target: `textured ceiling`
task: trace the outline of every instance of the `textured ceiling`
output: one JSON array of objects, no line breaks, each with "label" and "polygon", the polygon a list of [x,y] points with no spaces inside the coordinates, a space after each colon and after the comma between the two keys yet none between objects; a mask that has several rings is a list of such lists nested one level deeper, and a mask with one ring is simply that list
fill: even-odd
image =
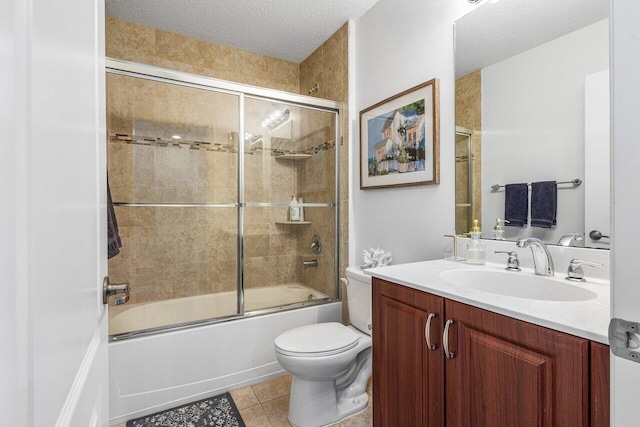
[{"label": "textured ceiling", "polygon": [[249,51],[300,63],[337,30],[349,19],[357,19],[373,6],[379,0],[116,0],[106,0],[107,15],[117,18],[238,48]]},{"label": "textured ceiling", "polygon": [[503,0],[494,4],[486,3],[456,21],[456,78],[508,58],[542,44],[601,20],[609,17],[609,0]]}]

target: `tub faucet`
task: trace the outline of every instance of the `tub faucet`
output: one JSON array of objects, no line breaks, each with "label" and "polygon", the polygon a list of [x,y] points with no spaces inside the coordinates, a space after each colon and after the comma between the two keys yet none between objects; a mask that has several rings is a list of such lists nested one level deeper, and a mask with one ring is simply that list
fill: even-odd
[{"label": "tub faucet", "polygon": [[532,250],[535,274],[546,276],[554,276],[554,267],[552,258],[545,244],[539,238],[523,238],[518,239],[516,242],[517,247],[524,248],[528,247]]}]

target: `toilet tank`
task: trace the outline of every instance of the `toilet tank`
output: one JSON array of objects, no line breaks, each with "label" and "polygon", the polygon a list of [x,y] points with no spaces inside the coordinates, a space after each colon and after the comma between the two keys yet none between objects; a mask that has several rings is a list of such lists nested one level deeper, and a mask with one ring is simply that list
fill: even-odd
[{"label": "toilet tank", "polygon": [[349,322],[355,327],[366,334],[371,335],[371,315],[372,311],[371,300],[371,276],[366,275],[359,267],[348,267],[346,270],[346,277],[348,281],[347,292],[347,299],[349,314]]}]

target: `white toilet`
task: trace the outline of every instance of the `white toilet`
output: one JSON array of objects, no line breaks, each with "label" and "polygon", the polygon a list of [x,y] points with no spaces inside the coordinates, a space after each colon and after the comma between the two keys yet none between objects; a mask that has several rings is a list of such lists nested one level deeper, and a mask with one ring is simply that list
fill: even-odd
[{"label": "white toilet", "polygon": [[371,333],[371,279],[358,268],[348,267],[346,273],[348,282],[347,299],[351,326],[345,326],[336,322],[315,324],[292,329],[275,338],[275,347],[276,357],[281,366],[293,376],[293,380],[290,393],[289,420],[295,427],[317,427],[327,425],[338,421],[365,408],[368,402],[366,387],[372,372]]}]

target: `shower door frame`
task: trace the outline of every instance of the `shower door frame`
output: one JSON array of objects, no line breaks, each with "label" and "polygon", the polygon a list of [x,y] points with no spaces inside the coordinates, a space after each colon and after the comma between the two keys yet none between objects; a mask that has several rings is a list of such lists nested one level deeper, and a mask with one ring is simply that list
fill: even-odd
[{"label": "shower door frame", "polygon": [[[127,61],[106,57],[105,62],[105,72],[108,73],[198,89],[233,95],[238,97],[238,169],[237,174],[238,182],[237,203],[139,203],[133,202],[113,203],[118,206],[157,207],[188,207],[237,208],[238,253],[237,258],[237,314],[123,333],[109,336],[109,341],[117,341],[234,320],[340,301],[342,297],[340,284],[340,206],[339,202],[340,178],[341,115],[339,102],[281,91],[248,85]],[[302,203],[302,207],[327,207],[334,208],[334,227],[335,231],[334,246],[334,296],[245,312],[244,285],[244,212],[246,207],[274,207],[289,206],[289,202],[246,202],[244,198],[244,172],[245,154],[244,139],[240,136],[245,134],[244,106],[246,98],[268,101],[282,102],[304,108],[335,114],[335,182],[333,203]]]}]

